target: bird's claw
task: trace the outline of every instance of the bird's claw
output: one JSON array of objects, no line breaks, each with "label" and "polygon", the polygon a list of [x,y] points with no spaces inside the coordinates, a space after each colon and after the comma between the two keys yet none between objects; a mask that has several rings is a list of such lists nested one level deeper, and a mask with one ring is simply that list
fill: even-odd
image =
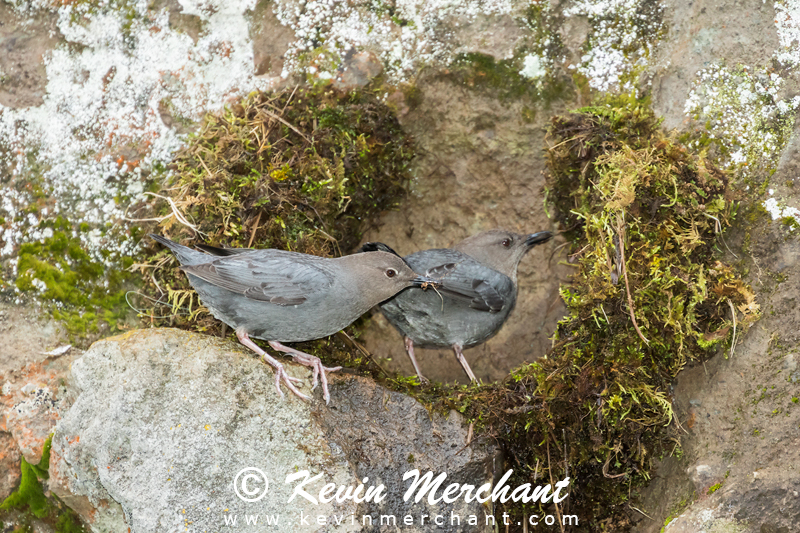
[{"label": "bird's claw", "polygon": [[270,346],[274,349],[291,355],[296,362],[302,365],[307,366],[313,369],[313,380],[312,391],[316,386],[320,380],[322,384],[323,396],[327,405],[330,401],[330,395],[327,384],[326,372],[334,372],[339,370],[343,367],[324,367],[320,359],[317,357],[295,349],[287,347],[276,341],[269,341]]},{"label": "bird's claw", "polygon": [[288,375],[282,365],[275,369],[275,384],[281,399],[285,398],[280,386],[282,380],[284,384],[293,394],[304,400],[311,400],[311,397],[303,394],[294,386],[293,381],[300,383],[302,380]]},{"label": "bird's claw", "polygon": [[312,389],[313,391],[321,380],[323,392],[323,398],[328,406],[330,400],[330,395],[327,382],[326,372],[333,372],[341,370],[342,366],[336,367],[324,367],[320,359],[316,358],[316,361],[314,361],[309,364],[313,369]]}]

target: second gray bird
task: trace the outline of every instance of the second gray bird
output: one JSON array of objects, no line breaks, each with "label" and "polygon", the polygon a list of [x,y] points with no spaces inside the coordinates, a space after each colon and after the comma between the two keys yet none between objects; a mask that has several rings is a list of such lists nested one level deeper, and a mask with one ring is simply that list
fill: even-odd
[{"label": "second gray bird", "polygon": [[281,397],[280,382],[300,398],[310,399],[295,388],[294,383],[301,381],[288,375],[281,364],[254,343],[249,337],[267,340],[272,349],[290,354],[297,363],[313,368],[313,391],[320,377],[326,404],[330,399],[325,372],[340,371],[340,367],[325,368],[317,357],[283,345],[282,342],[299,342],[321,338],[338,332],[374,306],[410,286],[438,286],[436,281],[416,274],[401,258],[389,253],[356,254],[332,259],[273,249],[229,249],[200,246],[212,254],[197,251],[152,233],[151,238],[167,247],[175,254],[202,302],[215,317],[233,328],[240,342],[261,356],[275,371],[275,383]]},{"label": "second gray bird", "polygon": [[[522,258],[532,248],[551,239],[553,234],[547,231],[523,235],[499,229],[494,229],[469,237],[449,249],[433,249],[417,252],[404,257],[410,268],[442,283],[442,295],[413,288],[400,293],[380,306],[383,313],[404,337],[405,348],[421,382],[428,382],[422,374],[414,354],[414,347],[451,347],[471,381],[477,381],[463,354],[463,349],[485,342],[501,328],[515,304],[517,295],[517,269]],[[366,243],[360,250],[395,252],[383,243]],[[458,293],[478,295],[474,298],[459,297]]]}]

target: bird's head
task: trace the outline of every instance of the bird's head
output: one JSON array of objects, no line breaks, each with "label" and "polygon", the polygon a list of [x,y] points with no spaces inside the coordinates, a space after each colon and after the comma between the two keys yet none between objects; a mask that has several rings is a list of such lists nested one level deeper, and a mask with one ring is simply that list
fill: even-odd
[{"label": "bird's head", "polygon": [[353,273],[357,275],[360,282],[369,287],[370,293],[376,297],[376,304],[390,298],[405,288],[413,286],[432,289],[441,286],[439,281],[420,275],[413,271],[401,257],[392,251],[375,248],[375,250],[357,254],[350,256]]},{"label": "bird's head", "polygon": [[518,266],[521,260],[528,251],[538,244],[546,242],[552,238],[552,232],[546,231],[525,235],[501,229],[493,229],[469,237],[458,243],[453,248],[472,257],[479,262],[510,277],[516,283]]}]

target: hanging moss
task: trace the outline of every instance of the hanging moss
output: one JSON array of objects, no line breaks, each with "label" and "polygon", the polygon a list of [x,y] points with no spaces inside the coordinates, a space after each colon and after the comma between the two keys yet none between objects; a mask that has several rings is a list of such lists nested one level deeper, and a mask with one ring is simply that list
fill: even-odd
[{"label": "hanging moss", "polygon": [[[546,358],[514,370],[504,383],[452,392],[448,403],[468,415],[482,431],[502,441],[522,482],[531,482],[535,476],[558,480],[568,473],[574,479],[567,511],[580,517],[587,531],[619,530],[627,525],[627,503],[633,489],[650,479],[653,459],[679,451],[679,425],[672,408],[670,384],[686,364],[708,358],[718,351],[729,351],[735,328],[737,340],[760,312],[751,290],[730,267],[721,262],[722,232],[736,212],[725,174],[701,155],[693,154],[662,131],[647,103],[619,96],[553,119],[549,134],[548,206],[571,242],[570,260],[576,271],[571,281],[560,289],[569,313],[558,325],[552,351]],[[534,511],[517,507],[507,510],[521,520],[522,513]]]}]

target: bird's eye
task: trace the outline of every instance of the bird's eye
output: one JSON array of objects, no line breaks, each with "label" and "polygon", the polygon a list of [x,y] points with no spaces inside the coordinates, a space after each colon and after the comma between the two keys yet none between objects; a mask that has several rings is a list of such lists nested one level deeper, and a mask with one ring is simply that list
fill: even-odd
[{"label": "bird's eye", "polygon": [[385,273],[388,278],[392,278],[396,276],[398,272],[394,269],[390,268],[391,269],[387,269]]},{"label": "bird's eye", "polygon": [[507,249],[512,243],[512,239],[508,238],[506,238],[501,242],[502,246],[506,247]]}]

